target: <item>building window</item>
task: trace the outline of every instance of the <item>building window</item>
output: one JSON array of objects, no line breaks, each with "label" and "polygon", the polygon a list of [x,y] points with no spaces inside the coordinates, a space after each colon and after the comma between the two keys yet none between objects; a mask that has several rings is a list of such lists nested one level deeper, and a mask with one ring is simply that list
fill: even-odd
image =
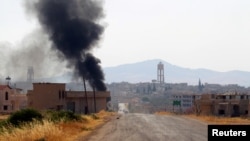
[{"label": "building window", "polygon": [[63,109],[63,105],[57,105],[57,109],[56,110],[58,111]]},{"label": "building window", "polygon": [[65,91],[62,91],[62,99],[66,98],[65,97]]},{"label": "building window", "polygon": [[61,99],[61,91],[59,89],[59,99]]},{"label": "building window", "polygon": [[4,105],[3,107],[3,111],[4,109],[5,111],[8,110],[8,106],[6,105]]},{"label": "building window", "polygon": [[5,95],[5,100],[8,100],[8,92],[6,92]]}]

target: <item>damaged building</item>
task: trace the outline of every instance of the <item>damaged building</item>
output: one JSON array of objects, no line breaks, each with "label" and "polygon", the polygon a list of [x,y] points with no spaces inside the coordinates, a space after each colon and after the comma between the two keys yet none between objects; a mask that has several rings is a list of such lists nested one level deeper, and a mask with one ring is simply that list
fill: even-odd
[{"label": "damaged building", "polygon": [[232,117],[239,116],[246,116],[250,117],[249,110],[250,112],[250,96],[249,94],[245,94],[234,92],[227,92],[229,93],[219,94],[205,94],[201,95],[199,99],[195,99],[194,102],[194,109],[197,114],[207,115],[226,116]]},{"label": "damaged building", "polygon": [[29,90],[27,94],[28,102],[28,107],[33,108],[39,110],[49,110],[47,109],[56,110],[70,110],[76,113],[93,113],[98,112],[102,110],[107,110],[107,104],[110,100],[111,99],[109,91],[85,91],[78,91],[66,90],[66,84],[64,83],[33,83],[33,90]]}]

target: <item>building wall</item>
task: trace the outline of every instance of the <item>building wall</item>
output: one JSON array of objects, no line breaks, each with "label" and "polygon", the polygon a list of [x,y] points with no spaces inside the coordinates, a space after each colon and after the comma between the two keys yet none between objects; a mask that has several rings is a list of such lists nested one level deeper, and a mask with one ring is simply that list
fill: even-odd
[{"label": "building wall", "polygon": [[[108,91],[102,92],[104,91],[97,91],[95,92],[96,102],[94,102],[94,94],[92,91],[88,91],[86,92],[87,96],[87,103],[89,103],[86,106],[86,101],[85,92],[81,91],[67,91],[66,102],[67,103],[66,106],[68,110],[70,109],[68,105],[68,103],[75,103],[75,112],[80,113],[85,113],[85,107],[88,105],[88,112],[93,113],[98,112],[102,110],[106,110],[107,108],[107,103],[109,100],[110,96],[110,92]],[[96,103],[96,112],[95,109],[95,104],[93,103]]]},{"label": "building wall", "polygon": [[28,107],[30,107],[34,108],[38,110],[44,110],[48,109],[57,110],[64,109],[65,101],[65,84],[63,83],[33,83],[33,90],[28,91],[27,95],[28,99]]},{"label": "building wall", "polygon": [[250,117],[250,103],[249,101],[248,108],[248,117]]},{"label": "building wall", "polygon": [[238,100],[232,99],[234,100],[222,100],[224,101],[219,100],[215,100],[214,106],[215,106],[214,114],[217,115],[224,115],[222,114],[229,116],[236,116],[248,114],[249,109],[248,111],[249,100]]},{"label": "building wall", "polygon": [[250,104],[250,100],[248,95],[232,94],[220,94],[214,95],[208,94],[204,94],[200,99],[196,100],[195,101],[194,106],[199,114],[223,116],[240,116],[242,115],[249,116]]},{"label": "building wall", "polygon": [[15,102],[13,106],[14,107],[14,111],[15,111],[27,108],[27,95],[25,94],[15,94],[14,93],[13,98]]},{"label": "building wall", "polygon": [[174,107],[173,108],[174,111],[177,112],[188,112],[192,109],[193,105],[193,95],[189,94],[174,94],[176,95],[172,95],[171,98],[172,103],[171,101],[172,105],[174,101],[180,101],[181,104],[179,108],[179,105],[178,105]]},{"label": "building wall", "polygon": [[[65,91],[65,84],[63,83],[34,83],[33,86],[33,90],[29,91],[28,92],[27,97],[28,95],[28,106],[34,108],[38,110],[45,110],[49,109],[56,110],[72,110],[73,112],[80,113],[85,113],[86,111],[85,107],[88,107],[88,112],[93,113],[94,111],[95,113],[93,92],[87,91],[87,99],[88,105],[86,105],[85,91]],[[95,91],[96,97],[96,112],[98,112],[102,110],[106,110],[107,105],[107,101],[110,97],[110,92],[105,92],[97,91],[96,93]]]}]

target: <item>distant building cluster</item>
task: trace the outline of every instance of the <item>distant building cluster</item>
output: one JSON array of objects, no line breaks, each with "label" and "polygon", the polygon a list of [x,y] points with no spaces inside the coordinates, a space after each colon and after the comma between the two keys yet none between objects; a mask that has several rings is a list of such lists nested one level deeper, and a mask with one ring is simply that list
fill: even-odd
[{"label": "distant building cluster", "polygon": [[153,113],[159,111],[169,111],[179,113],[194,113],[198,115],[206,115],[229,116],[231,117],[236,116],[246,116],[250,117],[250,87],[248,88],[243,87],[236,84],[225,85],[202,83],[200,79],[197,80],[197,85],[189,85],[186,83],[166,83],[165,81],[164,66],[160,61],[157,67],[157,78],[151,82],[130,83],[125,82],[106,84],[109,91],[85,91],[78,88],[82,88],[81,84],[69,84],[70,89],[66,87],[66,83],[33,83],[34,72],[31,66],[28,70],[27,76],[27,83],[31,83],[33,87],[24,94],[22,89],[17,89],[15,85],[10,86],[10,77],[6,77],[6,85],[0,85],[0,113],[11,113],[18,110],[29,107],[39,110],[45,110],[49,109],[54,110],[69,110],[78,113],[91,113],[98,112],[101,110],[110,110],[119,111],[119,103],[127,103],[128,111],[133,113],[134,112]]},{"label": "distant building cluster", "polygon": [[157,66],[157,78],[151,82],[130,83],[126,82],[116,83],[112,83],[107,85],[111,93],[112,100],[111,101],[113,105],[118,105],[118,103],[129,103],[129,111],[134,112],[153,113],[159,111],[169,111],[179,113],[190,113],[210,115],[225,116],[246,116],[250,117],[249,110],[250,112],[250,88],[246,88],[235,84],[224,85],[214,84],[202,83],[200,79],[197,79],[197,85],[189,85],[186,83],[166,83],[164,77],[164,65],[160,62]]}]

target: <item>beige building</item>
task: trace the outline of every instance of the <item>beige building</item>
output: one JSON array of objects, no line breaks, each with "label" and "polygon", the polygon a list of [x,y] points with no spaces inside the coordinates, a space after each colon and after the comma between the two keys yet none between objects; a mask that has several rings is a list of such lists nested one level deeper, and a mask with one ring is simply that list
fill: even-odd
[{"label": "beige building", "polygon": [[3,114],[8,114],[16,111],[27,107],[27,98],[26,94],[22,94],[20,89],[11,88],[9,85],[0,85],[0,113]]},{"label": "beige building", "polygon": [[77,113],[87,113],[87,108],[89,113],[91,113],[98,112],[102,110],[106,110],[107,106],[107,104],[110,100],[110,92],[108,91],[96,91],[95,93],[92,91],[88,91],[87,90],[86,95],[84,91],[67,91],[65,90],[66,84],[64,83],[33,83],[33,90],[28,91],[27,95],[28,99],[28,107],[30,107],[34,108],[38,110],[45,110],[49,109],[56,110],[70,110]]},{"label": "beige building", "polygon": [[200,99],[196,99],[194,102],[194,106],[196,113],[205,115],[230,116],[249,116],[250,118],[250,112],[249,114],[250,108],[250,95],[245,94],[233,93],[225,93],[223,94],[203,94]]}]

